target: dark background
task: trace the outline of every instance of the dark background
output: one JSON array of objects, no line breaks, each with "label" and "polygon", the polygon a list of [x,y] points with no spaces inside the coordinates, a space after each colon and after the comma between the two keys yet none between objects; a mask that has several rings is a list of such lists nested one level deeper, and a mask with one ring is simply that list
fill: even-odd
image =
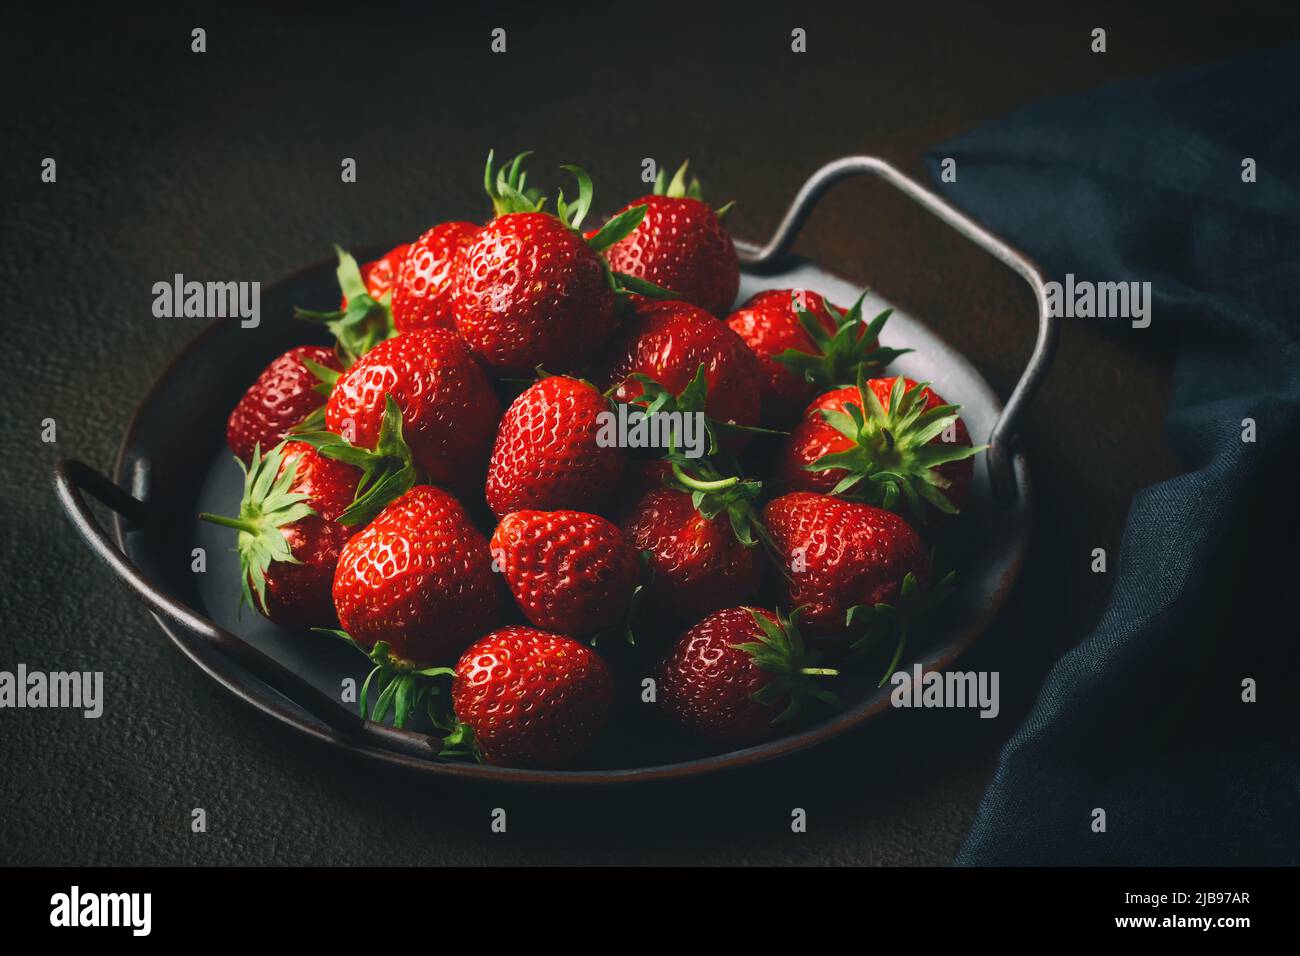
[{"label": "dark background", "polygon": [[[173,276],[269,281],[325,256],[332,241],[354,247],[414,236],[438,219],[482,217],[478,177],[485,152],[535,148],[538,174],[575,161],[591,170],[604,211],[638,194],[641,157],[672,165],[688,154],[713,199],[738,201],[729,223],[738,237],[765,239],[802,180],[825,160],[856,152],[879,154],[919,177],[927,148],[1030,101],[1296,40],[1300,18],[1293,5],[1135,11],[1130,3],[1094,3],[1068,14],[1044,4],[744,5],[519,5],[446,13],[440,5],[318,8],[271,3],[129,16],[32,4],[7,20],[0,315],[4,332],[0,668],[105,670],[106,714],[95,722],[68,711],[0,711],[0,863],[948,863],[962,841],[1003,742],[1029,706],[1046,667],[1098,617],[1109,585],[1088,569],[1092,547],[1115,552],[1132,492],[1179,470],[1161,435],[1170,357],[1156,341],[1137,353],[1096,325],[1067,321],[1053,373],[1028,418],[1024,442],[1039,490],[1039,521],[1028,566],[1009,608],[969,663],[1002,671],[1002,718],[988,722],[967,711],[892,714],[853,738],[788,764],[728,781],[625,795],[545,795],[440,785],[348,760],[304,741],[227,695],[190,665],[75,538],[50,492],[50,466],[65,455],[108,469],[135,402],[202,320],[152,318],[152,283]],[[1033,342],[1032,304],[1018,279],[876,184],[842,185],[805,228],[798,250],[921,315],[975,362],[1005,398]],[[489,811],[508,808],[510,834],[489,834]],[[489,54],[489,30],[507,28],[509,53]],[[793,806],[808,809],[809,833],[789,833]],[[1108,53],[1088,52],[1092,27],[1108,29]],[[42,157],[58,159],[58,184],[39,182]],[[207,809],[209,833],[190,833],[190,808]],[[339,183],[342,157],[358,159],[358,183]],[[790,29],[808,30],[808,54],[790,53]],[[192,27],[207,29],[207,54],[189,53]],[[58,445],[39,441],[43,418],[57,419]]]}]

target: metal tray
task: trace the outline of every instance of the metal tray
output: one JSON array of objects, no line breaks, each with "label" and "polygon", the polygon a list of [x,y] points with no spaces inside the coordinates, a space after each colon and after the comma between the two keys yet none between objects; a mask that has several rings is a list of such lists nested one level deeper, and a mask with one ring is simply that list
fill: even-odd
[{"label": "metal tray", "polygon": [[[333,262],[323,262],[264,289],[261,326],[246,330],[230,319],[213,322],[172,361],[137,408],[121,445],[111,480],[77,460],[64,460],[55,467],[55,488],[67,515],[90,547],[147,606],[169,639],[213,680],[251,705],[307,736],[355,755],[437,776],[550,787],[628,785],[714,774],[777,759],[846,733],[889,707],[888,690],[862,678],[846,688],[846,708],[796,733],[741,750],[692,756],[640,721],[603,742],[589,768],[561,771],[502,768],[438,759],[436,742],[423,734],[366,721],[338,699],[342,679],[363,677],[368,663],[357,653],[318,634],[286,633],[251,611],[238,616],[238,570],[228,534],[196,520],[199,510],[230,511],[237,507],[240,475],[223,443],[226,416],[255,376],[275,355],[313,338],[313,329],[291,319],[292,305],[326,304],[337,297]],[[1005,407],[975,368],[916,318],[896,309],[884,334],[886,343],[914,348],[890,369],[933,384],[945,397],[960,403],[972,437],[989,444],[960,524],[958,587],[941,627],[924,646],[910,649],[904,667],[947,668],[991,625],[1021,568],[1029,538],[1032,498],[1025,462],[1013,447],[1018,417],[1046,373],[1058,334],[1037,266],[931,192],[875,157],[847,157],[823,167],[803,185],[772,240],[761,248],[738,241],[742,265],[741,299],[763,288],[808,288],[841,303],[854,300],[858,287],[788,253],[797,233],[824,192],[844,178],[867,173],[881,177],[1021,275],[1034,290],[1039,312],[1037,346]],[[115,542],[103,530],[85,502],[84,491],[115,511]],[[191,573],[191,549],[206,548],[207,573]],[[865,314],[873,315],[888,303],[869,295]]]}]

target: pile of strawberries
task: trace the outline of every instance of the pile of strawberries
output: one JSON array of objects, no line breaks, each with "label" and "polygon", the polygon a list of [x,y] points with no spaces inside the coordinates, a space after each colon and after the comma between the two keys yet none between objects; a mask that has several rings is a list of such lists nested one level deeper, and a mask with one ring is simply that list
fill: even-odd
[{"label": "pile of strawberries", "polygon": [[[837,706],[837,675],[854,666],[891,671],[951,585],[933,571],[928,547],[966,500],[975,452],[957,410],[924,384],[879,374],[900,352],[878,342],[888,312],[866,322],[859,302],[842,310],[809,290],[764,290],[733,312],[740,270],[732,240],[683,167],[598,227],[582,230],[593,199],[589,175],[573,166],[578,196],[559,195],[553,214],[527,179],[522,156],[484,176],[494,215],[484,224],[447,221],[363,267],[339,249],[340,307],[330,312],[297,312],[334,333],[334,348],[306,345],[279,356],[255,381],[229,417],[227,440],[246,474],[237,517],[202,516],[237,530],[245,601],[285,628],[334,632],[375,663],[360,694],[362,713],[400,725],[429,722],[445,753],[507,766],[564,767],[580,762],[612,719],[652,719],[689,749],[743,747],[790,728],[806,710]],[[619,413],[692,415],[704,425],[704,453],[692,455],[672,430],[662,447],[634,448],[602,438],[602,423]]]}]

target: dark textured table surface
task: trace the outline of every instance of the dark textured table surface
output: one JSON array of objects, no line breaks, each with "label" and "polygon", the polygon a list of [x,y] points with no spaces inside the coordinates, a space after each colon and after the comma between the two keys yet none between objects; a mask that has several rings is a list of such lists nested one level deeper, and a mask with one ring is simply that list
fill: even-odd
[{"label": "dark textured table surface", "polygon": [[[1029,416],[1023,441],[1042,495],[1031,559],[1009,608],[970,662],[1002,671],[1002,719],[948,711],[891,720],[793,763],[731,780],[614,797],[503,792],[438,784],[352,762],[301,740],[226,694],[189,664],[78,541],[58,510],[48,480],[55,459],[72,455],[107,470],[135,402],[201,321],[151,317],[152,283],[176,274],[268,281],[324,256],[333,240],[356,247],[418,233],[434,220],[481,215],[476,176],[487,149],[535,148],[538,170],[581,161],[612,204],[635,194],[641,157],[690,157],[715,197],[738,201],[730,224],[739,237],[766,238],[801,181],[822,162],[846,153],[878,153],[918,176],[928,147],[1032,100],[1085,90],[1109,81],[1236,55],[1297,37],[1294,12],[1135,14],[1127,3],[1091,3],[1086,13],[1046,14],[1042,5],[897,5],[886,11],[849,3],[727,13],[661,4],[624,13],[601,5],[496,7],[455,19],[417,8],[308,14],[278,3],[132,20],[36,5],[8,21],[0,306],[5,327],[0,668],[104,670],[106,707],[99,721],[67,711],[0,710],[0,863],[948,863],[962,841],[1002,742],[1029,706],[1044,670],[1099,615],[1108,583],[1087,568],[1092,547],[1115,548],[1132,492],[1178,469],[1161,436],[1170,357],[1156,345],[1137,353],[1094,326],[1068,323],[1050,380]],[[1032,343],[1032,305],[1015,278],[876,184],[841,186],[807,226],[798,250],[920,314],[976,363],[1005,398]],[[488,813],[507,807],[510,832],[492,836]],[[1108,53],[1088,52],[1092,27],[1108,28]],[[507,28],[508,53],[490,54],[488,32]],[[357,158],[358,183],[340,184],[339,161]],[[791,28],[808,30],[808,54],[790,53]],[[808,809],[808,833],[789,832],[793,806]],[[58,159],[57,184],[39,182],[43,157]],[[206,28],[208,53],[189,52],[193,26]],[[191,833],[191,808],[206,809],[208,833]],[[42,419],[57,421],[57,445],[40,441]],[[1121,409],[1110,400],[1122,384],[1130,399]]]}]

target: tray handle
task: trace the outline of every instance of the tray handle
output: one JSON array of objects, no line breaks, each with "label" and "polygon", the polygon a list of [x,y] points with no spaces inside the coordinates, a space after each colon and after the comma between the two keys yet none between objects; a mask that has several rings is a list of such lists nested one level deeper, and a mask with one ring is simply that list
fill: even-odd
[{"label": "tray handle", "polygon": [[152,611],[186,628],[211,648],[238,663],[256,677],[336,731],[348,737],[363,737],[388,748],[427,757],[437,756],[438,748],[430,737],[407,730],[399,730],[367,720],[242,639],[155,588],[106,535],[85,501],[83,490],[126,519],[129,524],[140,528],[148,523],[148,508],[144,503],[80,460],[64,459],[54,467],[54,485],[62,507],[88,546]]},{"label": "tray handle", "polygon": [[839,181],[866,173],[881,178],[1021,276],[1032,288],[1038,309],[1038,330],[1035,346],[1017,384],[988,437],[987,466],[994,498],[1001,506],[1013,503],[1017,497],[1012,447],[1023,412],[1046,376],[1058,341],[1058,323],[1048,306],[1044,280],[1036,264],[1002,239],[882,159],[868,156],[850,156],[831,162],[814,173],[802,186],[770,241],[755,253],[740,252],[741,262],[751,271],[762,272],[775,268],[785,258],[799,232],[823,194]]}]

